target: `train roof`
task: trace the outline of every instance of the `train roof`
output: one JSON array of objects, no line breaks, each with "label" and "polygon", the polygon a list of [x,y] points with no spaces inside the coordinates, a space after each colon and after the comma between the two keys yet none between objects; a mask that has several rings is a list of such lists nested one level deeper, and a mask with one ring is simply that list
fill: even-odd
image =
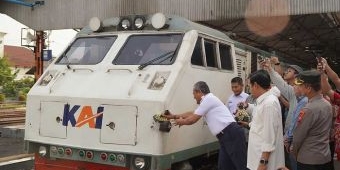
[{"label": "train roof", "polygon": [[[218,38],[227,40],[232,41],[229,36],[222,32],[218,30],[196,23],[189,20],[185,18],[174,15],[164,15],[166,20],[164,27],[160,28],[154,28],[152,25],[154,20],[157,20],[152,18],[157,14],[151,15],[133,15],[118,17],[114,17],[106,19],[101,22],[98,18],[96,19],[92,18],[88,26],[85,26],[78,34],[78,36],[83,35],[99,32],[125,31],[140,31],[145,32],[153,30],[154,31],[156,30],[161,32],[164,31],[186,32],[192,30],[196,30],[201,33],[202,33]],[[137,18],[142,18],[143,22],[144,21],[142,29],[136,28],[132,22],[136,22]],[[96,22],[100,22],[101,28],[97,30],[91,30],[91,24],[93,24],[93,20],[96,20]],[[124,29],[122,25],[126,22],[130,22],[131,26],[130,28]],[[159,14],[161,13],[156,13]],[[162,19],[157,19],[160,20]]]},{"label": "train roof", "polygon": [[[150,15],[131,15],[119,17],[114,17],[102,20],[102,21],[95,17],[90,20],[89,25],[84,27],[77,35],[78,36],[107,32],[113,32],[118,31],[127,32],[132,31],[137,32],[135,31],[146,32],[150,31],[169,32],[186,32],[192,30],[196,30],[200,33],[208,35],[219,39],[226,40],[235,44],[236,47],[247,50],[259,53],[266,57],[270,57],[271,53],[242,43],[231,39],[228,35],[223,32],[209,27],[198,23],[193,22],[185,18],[179,16],[173,15],[165,15],[161,13],[158,13]],[[165,22],[163,28],[154,28],[152,22],[162,20],[159,16],[157,19],[153,19],[155,15],[164,15]],[[139,28],[135,27],[134,25],[138,17],[143,21],[143,27]],[[130,22],[130,28],[123,29],[123,22]],[[94,27],[99,29],[97,30],[93,30],[93,23],[101,24]]]}]

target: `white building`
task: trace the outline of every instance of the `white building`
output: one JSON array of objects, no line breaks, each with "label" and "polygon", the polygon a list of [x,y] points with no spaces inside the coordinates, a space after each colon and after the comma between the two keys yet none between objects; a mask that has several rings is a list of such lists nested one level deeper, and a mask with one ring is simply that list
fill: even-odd
[{"label": "white building", "polygon": [[7,34],[5,33],[0,31],[0,57],[1,59],[4,55],[4,36]]}]

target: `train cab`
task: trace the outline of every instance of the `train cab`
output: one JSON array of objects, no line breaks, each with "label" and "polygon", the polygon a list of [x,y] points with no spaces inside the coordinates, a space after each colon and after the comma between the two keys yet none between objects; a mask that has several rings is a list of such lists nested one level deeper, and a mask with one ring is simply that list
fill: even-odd
[{"label": "train cab", "polygon": [[28,151],[36,153],[35,162],[36,170],[77,169],[106,170],[160,170],[171,169],[176,164],[184,165],[194,158],[205,158],[218,152],[219,147],[216,137],[212,135],[203,119],[191,126],[177,127],[154,118],[168,110],[176,114],[190,110],[194,110],[197,106],[192,94],[192,89],[195,82],[204,80],[210,87],[212,92],[224,102],[232,94],[229,83],[232,78],[236,76],[246,77],[250,71],[252,56],[261,53],[247,46],[242,46],[220,31],[198,24],[177,16],[167,16],[160,13],[152,15],[135,15],[105,19],[92,18],[87,26],[83,28],[65,50],[46,70],[30,91],[28,95],[25,131],[25,140],[27,141]]}]

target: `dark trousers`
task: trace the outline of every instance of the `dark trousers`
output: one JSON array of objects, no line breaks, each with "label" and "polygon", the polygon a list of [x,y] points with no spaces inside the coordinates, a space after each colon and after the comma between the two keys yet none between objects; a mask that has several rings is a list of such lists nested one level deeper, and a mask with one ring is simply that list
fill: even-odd
[{"label": "dark trousers", "polygon": [[233,123],[229,125],[223,130],[223,135],[218,135],[218,139],[220,144],[219,156],[218,161],[218,170],[246,170],[247,162],[247,157],[246,142],[243,128],[241,128],[237,123]]},{"label": "dark trousers", "polygon": [[292,152],[291,154],[290,152],[289,156],[290,162],[290,168],[288,168],[287,164],[286,167],[291,170],[298,170],[297,167],[297,162],[295,157]]},{"label": "dark trousers", "polygon": [[335,150],[335,141],[333,141],[329,143],[330,147],[331,155],[331,169],[329,170],[334,170],[334,159],[333,161]]},{"label": "dark trousers", "polygon": [[300,170],[331,170],[332,168],[331,162],[329,162],[325,164],[309,165],[311,164],[303,164],[299,162],[297,162],[297,169]]},{"label": "dark trousers", "polygon": [[292,168],[290,164],[291,164],[290,159],[290,153],[288,153],[285,147],[284,152],[285,164],[287,168],[291,170]]}]

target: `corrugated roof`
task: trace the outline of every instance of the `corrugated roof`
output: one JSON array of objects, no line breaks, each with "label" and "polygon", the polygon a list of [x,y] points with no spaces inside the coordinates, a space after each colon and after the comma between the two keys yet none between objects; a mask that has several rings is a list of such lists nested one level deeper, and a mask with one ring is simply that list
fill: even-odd
[{"label": "corrugated roof", "polygon": [[312,52],[317,52],[327,59],[330,66],[339,73],[340,71],[340,27],[338,15],[331,13],[329,14],[315,14],[290,16],[289,20],[285,25],[281,25],[281,31],[276,27],[283,23],[278,17],[260,18],[254,22],[252,27],[249,26],[249,21],[246,19],[237,19],[227,22],[219,21],[201,22],[201,23],[220,30],[233,33],[233,39],[251,46],[259,48],[268,51],[275,51],[276,54],[288,61],[307,68],[316,68],[316,59]]},{"label": "corrugated roof", "polygon": [[0,0],[0,12],[10,16],[31,28],[37,30],[49,30],[73,28],[81,28],[87,25],[90,18],[96,16],[102,19],[133,14],[151,14],[159,12],[181,16],[193,21],[205,21],[222,20],[248,17],[269,16],[296,15],[321,13],[340,12],[340,0],[95,0],[67,0],[45,0],[45,4],[41,6],[36,6],[33,10],[28,7],[10,3]]},{"label": "corrugated roof", "polygon": [[274,50],[281,53],[290,60],[301,63],[308,66],[314,65],[315,60],[306,49],[312,45],[325,46],[326,51],[325,55],[334,63],[340,64],[339,52],[340,28],[340,0],[95,0],[73,0],[69,1],[61,0],[45,0],[45,5],[35,7],[34,10],[27,7],[8,3],[4,1],[0,0],[0,12],[5,13],[13,18],[35,30],[50,30],[70,28],[82,28],[88,25],[90,18],[96,16],[103,20],[103,19],[134,14],[152,14],[158,12],[180,16],[188,19],[192,21],[197,21],[223,31],[236,33],[237,41],[266,50]]}]

